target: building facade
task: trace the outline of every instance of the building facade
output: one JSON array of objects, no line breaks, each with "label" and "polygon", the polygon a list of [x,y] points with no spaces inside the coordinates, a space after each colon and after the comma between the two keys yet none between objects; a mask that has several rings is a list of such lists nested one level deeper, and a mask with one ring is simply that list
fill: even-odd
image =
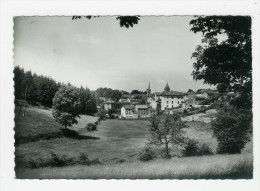
[{"label": "building facade", "polygon": [[183,101],[186,101],[188,98],[188,94],[186,93],[179,92],[175,91],[171,91],[169,86],[167,82],[163,92],[155,92],[154,95],[154,99],[151,105],[153,109],[154,107],[155,109],[158,105],[159,106],[161,110],[169,109],[173,109],[177,107],[180,107]]},{"label": "building facade", "polygon": [[136,105],[135,107],[136,113],[137,111],[138,117],[139,117],[143,118],[148,117],[150,116],[148,106],[146,105]]},{"label": "building facade", "polygon": [[120,116],[121,118],[132,119],[138,118],[138,115],[135,110],[135,107],[131,105],[126,105],[122,107],[121,110],[121,114]]},{"label": "building facade", "polygon": [[104,109],[107,111],[113,109],[115,109],[115,102],[111,100],[106,100],[104,103]]}]

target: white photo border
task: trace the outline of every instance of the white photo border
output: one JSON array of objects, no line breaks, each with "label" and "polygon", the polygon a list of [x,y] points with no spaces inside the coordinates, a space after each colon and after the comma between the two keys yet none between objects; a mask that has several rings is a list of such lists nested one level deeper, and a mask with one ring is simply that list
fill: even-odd
[{"label": "white photo border", "polygon": [[[134,190],[154,190],[171,189],[199,191],[217,191],[222,190],[251,191],[260,190],[259,146],[260,144],[260,99],[260,88],[259,84],[260,80],[259,47],[259,36],[260,12],[258,0],[252,1],[215,1],[211,0],[207,1],[199,1],[195,0],[191,1],[113,1],[48,1],[6,1],[1,1],[0,12],[1,35],[0,42],[1,49],[0,80],[0,137],[0,190],[24,190],[28,191],[35,190],[41,191],[59,189],[57,190],[70,191],[74,189],[117,190],[131,191]],[[13,63],[13,17],[18,16],[70,16],[73,15],[173,15],[248,15],[252,17],[253,69],[253,103],[254,125],[254,178],[251,180],[21,180],[15,179],[14,164],[14,114]]]}]

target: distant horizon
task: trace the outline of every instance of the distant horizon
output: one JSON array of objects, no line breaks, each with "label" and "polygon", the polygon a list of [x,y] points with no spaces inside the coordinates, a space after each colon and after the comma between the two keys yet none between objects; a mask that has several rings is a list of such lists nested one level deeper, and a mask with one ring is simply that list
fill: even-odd
[{"label": "distant horizon", "polygon": [[197,45],[201,44],[201,34],[195,34],[190,31],[189,23],[193,16],[173,16],[163,17],[146,16],[140,17],[139,23],[131,28],[121,28],[115,16],[105,17],[98,18],[74,20],[70,17],[16,17],[14,20],[14,65],[19,66],[27,71],[30,70],[38,75],[48,76],[58,82],[70,83],[78,87],[82,86],[94,91],[100,87],[107,87],[114,89],[123,90],[129,92],[133,90],[146,91],[150,81],[152,92],[162,92],[168,81],[171,90],[185,92],[189,89],[195,90],[214,87],[199,81],[195,81],[192,77],[193,63],[191,56]]},{"label": "distant horizon", "polygon": [[[89,87],[81,85],[79,86],[75,85],[68,81],[69,82],[62,82],[55,79],[51,76],[44,75],[40,74],[38,74],[37,73],[30,70],[24,70],[26,69],[22,68],[18,65],[18,67],[19,67],[25,71],[25,72],[29,72],[29,71],[33,74],[32,75],[36,74],[36,75],[41,76],[47,77],[53,79],[57,83],[69,84],[69,83],[73,86],[77,87],[78,88],[82,87],[84,88],[88,88],[92,91],[96,91],[99,88],[110,88],[114,90],[124,91],[129,93],[130,95],[133,90],[143,91],[142,92],[148,91],[147,90],[149,83],[148,81],[146,89],[143,90],[139,89],[133,89],[129,91],[127,91],[123,89],[114,89],[110,87],[104,87],[106,86],[95,88],[97,89],[90,89]],[[208,89],[208,88],[213,90],[217,89],[215,88],[210,87],[206,88],[192,89],[191,88],[187,89],[187,91],[180,91],[172,89],[171,88],[170,84],[169,83],[170,89],[170,91],[185,92],[186,92],[190,89],[193,90],[195,92],[200,89]],[[163,92],[164,88],[166,84],[165,84],[162,89],[162,91],[153,91],[151,87],[151,91],[152,93],[159,92]]]}]

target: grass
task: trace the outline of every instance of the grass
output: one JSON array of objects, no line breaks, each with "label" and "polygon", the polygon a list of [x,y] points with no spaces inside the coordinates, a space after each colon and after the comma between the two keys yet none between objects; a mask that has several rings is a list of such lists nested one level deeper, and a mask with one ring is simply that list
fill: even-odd
[{"label": "grass", "polygon": [[27,107],[22,109],[25,110],[25,116],[22,115],[22,112],[19,112],[20,108],[21,107],[17,107],[15,110],[15,143],[18,144],[25,143],[33,141],[37,141],[43,139],[49,139],[53,138],[62,137],[63,135],[62,131],[60,130],[62,126],[55,122],[54,118],[51,117],[51,111],[49,110],[39,109],[35,107]]},{"label": "grass", "polygon": [[[19,112],[21,108],[19,106],[15,108],[15,143],[18,144],[32,142],[41,140],[45,140],[49,139],[58,138],[64,137],[64,134],[62,130],[63,128],[60,124],[55,122],[54,118],[52,117],[51,110],[40,109],[36,107],[29,107],[23,108],[23,111],[25,111],[25,116],[22,115],[23,112]],[[77,125],[74,125],[72,128],[76,129],[80,129],[85,127],[87,123],[92,123],[96,121],[97,119],[96,117],[86,116],[82,115]]]},{"label": "grass", "polygon": [[[32,107],[28,107],[24,117],[20,114],[16,114],[15,122],[16,122],[15,133],[16,143],[15,157],[17,178],[24,178],[29,177],[42,178],[53,177],[60,178],[64,177],[77,178],[86,178],[111,177],[116,176],[119,178],[127,177],[129,172],[129,178],[145,178],[145,176],[152,178],[161,178],[169,176],[169,178],[190,178],[188,171],[194,178],[204,176],[213,177],[214,174],[219,177],[221,172],[216,169],[222,169],[224,174],[229,175],[233,173],[242,166],[247,166],[251,164],[252,152],[252,142],[249,143],[241,155],[216,155],[208,157],[188,158],[174,158],[170,160],[157,160],[147,163],[137,162],[138,153],[143,149],[149,136],[149,122],[146,120],[114,120],[108,119],[101,122],[98,126],[98,131],[88,132],[85,127],[87,123],[93,123],[98,119],[90,116],[81,116],[78,123],[71,128],[82,138],[78,139],[65,137],[61,130],[62,128],[53,118],[51,114],[51,110],[45,110]],[[38,157],[48,159],[51,152],[61,155],[66,155],[70,157],[78,156],[81,151],[87,153],[90,159],[98,158],[104,165],[93,167],[77,166],[61,168],[28,169],[28,161]],[[185,129],[185,135],[200,142],[209,144],[213,151],[217,148],[217,143],[209,124],[198,122],[188,122],[189,129]],[[176,148],[172,146],[171,151],[172,155],[178,154]],[[226,172],[227,164],[231,165],[230,169]],[[181,172],[186,168],[188,169],[186,174]],[[201,169],[205,166],[205,172]],[[218,161],[223,161],[223,166],[221,167],[222,163]],[[250,159],[247,162],[244,158]],[[197,161],[201,166],[197,166]],[[192,171],[197,172],[192,175]],[[242,174],[237,172],[236,174]]]},{"label": "grass", "polygon": [[136,162],[106,165],[88,166],[74,166],[62,168],[53,168],[31,169],[19,169],[17,172],[17,178],[29,179],[33,178],[40,179],[113,179],[238,179],[236,178],[248,179],[252,178],[253,166],[253,159],[251,154],[247,154],[243,155],[221,155],[197,157],[177,158],[173,158],[169,160],[165,159],[161,159],[149,162]]}]

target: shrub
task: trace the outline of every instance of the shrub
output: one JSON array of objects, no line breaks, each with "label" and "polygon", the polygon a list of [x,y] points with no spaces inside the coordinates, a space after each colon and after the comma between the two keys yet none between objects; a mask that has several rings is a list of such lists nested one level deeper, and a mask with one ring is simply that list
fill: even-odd
[{"label": "shrub", "polygon": [[77,165],[94,165],[101,164],[101,162],[97,158],[93,160],[89,160],[88,155],[85,153],[84,152],[80,153],[78,157],[69,157],[66,155],[59,155],[53,152],[51,153],[51,157],[46,159],[40,158],[36,158],[34,159],[30,158],[28,162],[28,166],[31,168],[36,168],[49,167],[59,167]]},{"label": "shrub", "polygon": [[96,131],[97,129],[97,124],[99,123],[95,122],[94,124],[92,123],[88,123],[86,127],[87,130],[91,132],[92,131]]},{"label": "shrub", "polygon": [[229,153],[227,154],[241,153],[241,151],[244,147],[246,143],[250,140],[250,133],[252,129],[252,111],[235,109],[234,107],[229,106],[225,106],[220,110],[212,124],[214,135],[216,136],[218,143],[217,149],[217,153]]},{"label": "shrub", "polygon": [[147,146],[139,153],[138,158],[140,161],[149,161],[155,158],[156,158],[155,152],[149,147]]},{"label": "shrub", "polygon": [[95,165],[102,164],[99,160],[98,158],[94,159],[89,161],[89,165]]},{"label": "shrub", "polygon": [[198,141],[192,140],[193,139],[188,139],[186,142],[183,150],[181,150],[182,155],[185,156],[197,156],[198,152]]},{"label": "shrub", "polygon": [[78,160],[79,164],[84,165],[89,165],[90,163],[90,161],[87,154],[83,152],[81,152],[78,157]]},{"label": "shrub", "polygon": [[106,118],[107,111],[104,109],[99,109],[97,113],[97,116],[100,118],[97,120],[102,121],[100,120],[105,120]]},{"label": "shrub", "polygon": [[205,155],[212,155],[213,153],[212,149],[210,148],[208,144],[204,143],[200,144],[199,143],[198,150],[198,156]]},{"label": "shrub", "polygon": [[28,166],[31,168],[39,168],[48,166],[48,163],[47,165],[48,161],[47,160],[40,158],[32,159],[31,157],[28,162]]},{"label": "shrub", "polygon": [[196,156],[209,155],[213,154],[213,152],[211,148],[210,148],[208,144],[204,143],[201,144],[197,141],[192,139],[188,139],[185,144],[184,147],[185,148],[181,150],[182,156],[188,157],[191,156]]},{"label": "shrub", "polygon": [[75,163],[75,158],[69,158],[65,155],[57,155],[57,154],[52,152],[51,155],[51,159],[49,160],[49,164],[48,166],[56,167],[60,167],[74,165]]}]

